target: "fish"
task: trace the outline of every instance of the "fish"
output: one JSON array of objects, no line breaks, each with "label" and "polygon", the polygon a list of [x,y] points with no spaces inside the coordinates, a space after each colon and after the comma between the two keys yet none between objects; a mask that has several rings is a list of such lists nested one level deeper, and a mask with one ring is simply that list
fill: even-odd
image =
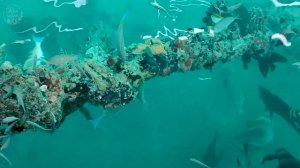
[{"label": "fish", "polygon": [[7,44],[3,43],[0,45],[0,50],[2,50],[6,45]]},{"label": "fish", "polygon": [[[25,44],[27,42],[31,42],[31,39],[26,39],[22,40],[16,40],[10,43],[13,44]],[[1,48],[1,47],[0,46],[0,48]]]},{"label": "fish", "polygon": [[41,45],[45,37],[46,36],[41,37],[35,36],[33,34],[32,38],[35,43],[35,45],[32,51],[30,56],[29,57],[25,62],[23,66],[23,70],[28,70],[32,69],[34,70],[37,65],[40,65],[47,62],[45,59],[43,51]]},{"label": "fish", "polygon": [[246,124],[246,128],[243,132],[244,142],[244,149],[246,153],[249,153],[249,147],[253,147],[262,148],[268,144],[273,140],[274,136],[274,134],[272,122],[270,118],[268,117],[262,116],[254,120],[248,121]]},{"label": "fish", "polygon": [[294,156],[284,148],[280,148],[276,150],[275,153],[271,154],[267,154],[263,159],[262,162],[263,165],[266,162],[276,160],[278,160],[278,164],[277,168],[300,168],[300,161]]},{"label": "fish", "polygon": [[233,23],[237,18],[238,20],[238,17],[227,17],[223,19],[216,23],[216,24],[213,29],[215,33],[219,33],[227,29],[229,25]]},{"label": "fish", "polygon": [[276,66],[273,64],[279,62],[283,63],[287,62],[287,59],[283,56],[277,53],[273,52],[268,55],[261,56],[259,55],[254,54],[252,57],[253,58],[257,61],[259,69],[265,79],[270,71],[272,72],[275,70]]},{"label": "fish", "polygon": [[222,15],[216,14],[212,14],[211,17],[212,22],[216,24],[223,20],[225,18],[221,16]]},{"label": "fish", "polygon": [[272,114],[275,113],[277,114],[288,122],[290,122],[290,115],[291,107],[279,97],[275,95],[270,91],[267,89],[261,86],[259,86],[259,94],[260,98],[263,102],[266,108],[270,113],[271,118],[272,116]]},{"label": "fish", "polygon": [[227,10],[231,12],[233,12],[242,7],[243,6],[242,3],[237,3],[231,6],[229,6]]},{"label": "fish", "polygon": [[253,120],[252,120],[246,123],[246,126],[244,131],[242,131],[241,135],[242,139],[242,143],[239,146],[239,150],[240,148],[242,153],[242,157],[237,157],[237,166],[240,168],[248,168],[252,167],[251,165],[257,161],[256,156],[260,154],[266,146],[267,145],[273,141],[274,135],[273,126],[270,118],[268,117],[263,116]]},{"label": "fish", "polygon": [[267,110],[270,112],[271,119],[274,112],[275,113],[278,115],[291,125],[294,129],[296,131],[299,133],[300,133],[300,110],[298,109],[294,109],[292,108],[285,102],[265,88],[261,86],[259,86],[259,91],[260,97],[265,105]]},{"label": "fish", "polygon": [[142,103],[140,104],[146,104],[147,102],[146,98],[145,100],[145,95],[143,86],[141,85],[139,89],[139,91],[137,95],[137,99]]},{"label": "fish", "polygon": [[300,16],[300,7],[299,7],[293,6],[295,7],[291,7],[285,8],[285,10],[286,12],[295,18],[299,18]]},{"label": "fish", "polygon": [[154,1],[150,3],[153,7],[157,9],[158,13],[158,17],[160,15],[160,11],[164,12],[168,17],[172,18],[173,21],[176,21],[176,16],[171,15],[168,11],[167,9],[166,9],[157,2],[157,0],[154,0]]},{"label": "fish", "polygon": [[77,60],[79,58],[75,55],[59,54],[60,55],[56,55],[52,57],[48,60],[48,63],[52,65],[60,65],[70,62]]},{"label": "fish", "polygon": [[217,131],[215,131],[214,136],[211,142],[206,150],[205,154],[203,155],[202,159],[208,166],[213,168],[217,167],[220,162],[220,161],[223,157],[223,154],[218,155],[217,152],[216,146],[217,138]]},{"label": "fish", "polygon": [[105,111],[104,110],[101,116],[100,114],[100,116],[96,118],[92,117],[91,112],[85,107],[80,107],[79,110],[84,117],[88,122],[90,122],[93,127],[94,128],[96,129],[99,125],[99,124],[106,115],[108,113]]},{"label": "fish", "polygon": [[118,27],[118,47],[117,49],[119,57],[119,61],[122,63],[124,63],[126,55],[125,49],[124,34],[124,22],[129,13],[128,10],[123,16],[121,19],[121,20]]},{"label": "fish", "polygon": [[34,46],[33,52],[32,54],[36,57],[37,61],[37,64],[39,64],[42,58],[43,60],[44,58],[44,54],[42,50],[41,45],[44,40],[45,37],[44,36],[42,37],[34,36],[33,34],[32,38],[35,43],[35,48]]},{"label": "fish", "polygon": [[191,161],[199,165],[204,168],[212,168],[210,167],[204,163],[194,158],[190,158],[190,162]]},{"label": "fish", "polygon": [[240,158],[237,158],[236,161],[237,167],[240,168],[250,168],[251,164],[250,162],[243,163],[246,161],[241,161]]},{"label": "fish", "polygon": [[4,154],[0,152],[0,167],[12,167],[12,163],[11,162]]}]

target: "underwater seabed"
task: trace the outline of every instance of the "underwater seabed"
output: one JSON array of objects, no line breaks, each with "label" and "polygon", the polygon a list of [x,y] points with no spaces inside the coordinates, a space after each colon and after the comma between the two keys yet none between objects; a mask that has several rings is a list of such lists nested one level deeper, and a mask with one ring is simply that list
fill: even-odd
[{"label": "underwater seabed", "polygon": [[[242,131],[240,126],[243,121],[254,119],[266,113],[264,106],[258,98],[258,84],[274,90],[288,102],[296,107],[300,97],[300,93],[296,91],[300,83],[298,79],[300,73],[297,69],[286,64],[279,66],[275,73],[271,73],[267,80],[263,78],[255,68],[256,64],[250,64],[250,70],[244,71],[240,60],[234,60],[225,64],[217,64],[211,73],[205,70],[180,74],[174,74],[166,78],[158,78],[146,82],[144,87],[146,103],[142,104],[137,100],[119,109],[114,113],[104,118],[96,130],[77,112],[68,117],[61,127],[52,134],[37,131],[18,134],[12,137],[10,147],[6,149],[5,154],[9,157],[15,168],[39,167],[48,168],[65,168],[100,167],[106,168],[119,167],[144,168],[165,167],[179,168],[186,167],[201,167],[188,159],[195,158],[200,160],[212,138],[216,130],[219,134],[217,140],[217,151],[224,154],[220,164],[229,167],[236,167],[236,158],[242,156],[237,139],[237,134]],[[273,152],[278,146],[287,148],[294,156],[300,156],[299,135],[284,121],[274,114],[274,138],[272,142],[262,149],[263,153]],[[258,167],[265,168],[276,168],[277,162],[271,162]],[[98,114],[102,112],[102,108],[90,107],[93,112]],[[211,77],[211,80],[201,81],[198,77]],[[241,106],[237,103],[243,96],[245,100]],[[243,108],[243,113],[239,113],[238,108]],[[258,160],[252,162],[258,164]]]}]

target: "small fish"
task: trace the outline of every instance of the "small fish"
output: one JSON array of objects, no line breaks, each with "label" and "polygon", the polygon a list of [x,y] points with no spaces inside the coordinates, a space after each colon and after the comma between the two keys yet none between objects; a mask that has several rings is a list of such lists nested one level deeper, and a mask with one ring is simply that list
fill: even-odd
[{"label": "small fish", "polygon": [[300,62],[294,62],[292,65],[298,67],[296,68],[300,69]]},{"label": "small fish", "polygon": [[[42,50],[41,45],[44,40],[45,37],[38,37],[33,35],[32,38],[35,43],[35,46],[32,52],[33,56],[36,56],[38,61],[40,61],[40,60],[44,58],[44,55]],[[39,64],[38,62],[36,63]]]},{"label": "small fish", "polygon": [[176,21],[176,17],[172,15],[167,11],[169,10],[167,10],[156,1],[158,0],[155,0],[149,4],[153,5],[152,6],[158,10],[158,17],[160,15],[160,11],[164,12],[168,17],[172,18],[173,21]]},{"label": "small fish", "polygon": [[128,15],[129,12],[127,11],[123,16],[119,24],[118,29],[118,52],[119,58],[121,63],[124,63],[126,55],[125,49],[124,34],[124,21]]},{"label": "small fish", "polygon": [[19,118],[12,116],[11,117],[7,117],[2,120],[2,123],[7,124],[13,122],[17,120],[19,120]]},{"label": "small fish", "polygon": [[202,158],[202,159],[206,164],[207,165],[213,168],[217,167],[220,162],[220,161],[223,157],[223,154],[217,154],[217,131],[215,131],[213,138],[211,142],[206,150],[206,151],[203,157]]},{"label": "small fish", "polygon": [[212,22],[216,24],[220,22],[220,21],[224,19],[225,18],[220,15],[216,14],[212,14],[211,17]]},{"label": "small fish", "polygon": [[49,64],[54,65],[59,65],[66,64],[66,63],[74,61],[78,59],[79,58],[75,55],[71,55],[62,54],[58,55],[51,57],[48,61]]},{"label": "small fish", "polygon": [[286,12],[295,18],[299,18],[300,16],[300,7],[289,7],[284,9],[286,10],[284,11],[288,11]]},{"label": "small fish", "polygon": [[2,49],[7,45],[4,43],[0,45],[0,49]]},{"label": "small fish", "polygon": [[205,168],[211,168],[209,166],[198,160],[194,158],[190,158],[190,162],[191,161]]},{"label": "small fish", "polygon": [[12,129],[17,123],[17,121],[12,122],[14,123],[9,124],[6,128],[4,132],[5,135],[10,134]]},{"label": "small fish", "polygon": [[45,128],[38,124],[34,122],[27,120],[26,122],[27,124],[39,129],[43,130],[44,131],[52,131],[54,130]]},{"label": "small fish", "polygon": [[227,29],[229,25],[233,23],[236,19],[239,19],[236,17],[227,17],[225,18],[220,21],[215,25],[213,30],[214,30],[215,33],[219,33]]},{"label": "small fish", "polygon": [[45,58],[42,50],[41,45],[45,37],[38,37],[33,35],[32,38],[35,43],[35,47],[33,49],[31,54],[27,60],[25,62],[23,66],[23,68],[24,70],[35,69],[36,66],[46,62],[44,58]]},{"label": "small fish", "polygon": [[9,144],[10,146],[11,139],[9,135],[4,141],[4,142],[1,147],[0,150],[1,151],[2,151],[7,148],[8,148]]},{"label": "small fish", "polygon": [[229,6],[227,10],[231,12],[232,12],[236,10],[242,6],[242,3],[237,3],[231,6]]},{"label": "small fish", "polygon": [[242,164],[239,158],[237,158],[236,161],[238,168],[242,168]]},{"label": "small fish", "polygon": [[31,39],[27,39],[23,40],[17,40],[10,43],[12,44],[25,44],[27,42],[31,42]]},{"label": "small fish", "polygon": [[98,116],[100,117],[94,118],[93,118],[89,110],[85,107],[80,107],[79,110],[84,116],[86,120],[90,122],[95,129],[97,128],[102,119],[106,116],[107,112],[105,111],[102,112],[102,115]]},{"label": "small fish", "polygon": [[145,95],[144,90],[142,84],[139,89],[139,91],[137,95],[137,99],[143,104],[147,103],[146,98],[145,100]]},{"label": "small fish", "polygon": [[237,158],[236,161],[238,168],[250,168],[251,164],[249,161],[246,165],[246,167],[244,163],[243,164],[239,158]]},{"label": "small fish", "polygon": [[210,77],[199,77],[198,79],[202,81],[209,80],[213,79]]},{"label": "small fish", "polygon": [[1,160],[4,160],[5,163],[3,163],[3,161],[0,161],[0,166],[3,167],[1,166],[6,167],[8,167],[6,166],[12,167],[12,164],[10,160],[2,153],[0,153],[0,156]]}]

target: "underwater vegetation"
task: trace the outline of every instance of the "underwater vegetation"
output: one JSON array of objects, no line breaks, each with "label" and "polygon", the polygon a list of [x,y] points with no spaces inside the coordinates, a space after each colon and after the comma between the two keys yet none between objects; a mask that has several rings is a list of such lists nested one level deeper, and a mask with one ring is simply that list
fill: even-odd
[{"label": "underwater vegetation", "polygon": [[[21,65],[13,63],[5,59],[7,43],[0,44],[0,143],[1,151],[8,147],[11,136],[27,131],[36,129],[48,132],[55,132],[69,115],[78,110],[96,127],[103,116],[95,119],[91,116],[89,110],[82,106],[88,103],[108,109],[113,109],[124,106],[137,99],[144,103],[142,86],[150,79],[169,76],[174,73],[181,73],[206,69],[212,72],[214,65],[218,62],[225,63],[235,59],[240,59],[245,70],[250,69],[249,65],[252,60],[257,62],[257,68],[263,77],[267,78],[269,73],[275,73],[276,67],[287,62],[287,58],[275,49],[282,47],[288,47],[292,45],[291,41],[299,35],[299,28],[293,19],[278,15],[270,17],[261,7],[254,7],[248,8],[242,4],[229,4],[221,0],[213,2],[200,1],[198,5],[208,7],[202,19],[204,26],[199,28],[191,27],[184,30],[175,28],[171,30],[164,26],[165,32],[159,30],[155,37],[148,35],[143,37],[143,41],[125,46],[124,32],[126,19],[130,13],[126,12],[120,20],[117,29],[117,47],[113,46],[111,37],[113,33],[110,29],[101,25],[95,25],[89,33],[87,40],[81,47],[82,54],[70,54],[63,51],[47,59],[41,46],[45,39],[49,38],[46,32],[49,27],[54,26],[59,33],[83,31],[82,27],[65,28],[57,21],[50,22],[45,28],[38,28],[34,26],[16,33],[20,34],[33,32],[30,38],[11,42],[10,44],[16,44],[35,43],[27,60]],[[263,86],[258,86],[260,99],[270,113],[270,116],[263,116],[246,123],[246,128],[242,134],[244,139],[241,147],[246,157],[245,163],[238,158],[237,167],[251,167],[251,159],[247,158],[249,148],[262,149],[272,141],[274,136],[272,121],[274,112],[290,125],[300,134],[300,113],[298,109],[291,108],[285,101]],[[203,167],[217,167],[224,154],[217,152],[216,145],[218,137],[216,132],[201,161],[191,157],[191,161]],[[273,154],[266,155],[262,163],[272,160],[279,160],[279,168],[291,167],[296,168],[300,166],[299,161],[283,148],[278,150]],[[179,1],[173,0],[170,10],[155,0],[150,4],[158,13],[175,22],[177,18],[176,12],[181,12],[181,7],[194,4],[182,4],[188,1]],[[23,13],[15,6],[8,6],[4,18],[7,24],[14,26],[22,21]],[[60,3],[56,0],[44,0],[44,2],[58,8],[69,5],[78,8],[88,5],[87,0]],[[299,4],[295,2],[290,4],[282,4],[274,0],[275,6],[294,6]],[[8,166],[12,164],[6,156],[0,153],[0,157]],[[278,33],[271,25],[281,25]],[[296,67],[300,63],[294,63]]]}]

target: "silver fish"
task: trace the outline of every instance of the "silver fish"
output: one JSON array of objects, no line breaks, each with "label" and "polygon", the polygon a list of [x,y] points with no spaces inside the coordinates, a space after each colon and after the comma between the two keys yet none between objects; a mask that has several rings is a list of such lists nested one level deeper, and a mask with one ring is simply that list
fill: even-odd
[{"label": "silver fish", "polygon": [[217,23],[214,27],[214,31],[215,33],[219,33],[223,31],[228,28],[228,26],[234,22],[237,18],[238,17],[227,17],[223,19]]}]

